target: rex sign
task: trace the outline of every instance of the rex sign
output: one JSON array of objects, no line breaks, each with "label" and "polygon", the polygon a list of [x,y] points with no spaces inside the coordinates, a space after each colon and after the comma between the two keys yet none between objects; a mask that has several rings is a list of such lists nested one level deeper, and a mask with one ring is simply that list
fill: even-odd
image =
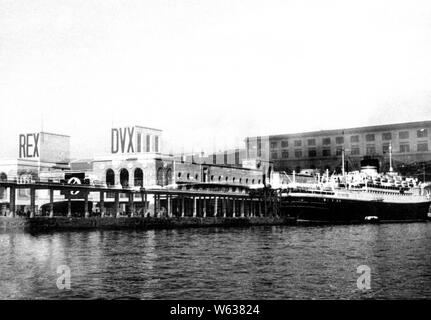
[{"label": "rex sign", "polygon": [[39,141],[40,133],[35,133],[33,134],[20,134],[19,137],[19,158],[37,158],[40,156],[39,153],[39,145],[40,147]]}]

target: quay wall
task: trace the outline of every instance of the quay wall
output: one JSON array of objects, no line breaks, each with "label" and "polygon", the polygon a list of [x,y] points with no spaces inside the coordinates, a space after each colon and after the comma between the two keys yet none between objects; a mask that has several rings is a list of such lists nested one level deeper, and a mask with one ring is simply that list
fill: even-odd
[{"label": "quay wall", "polygon": [[0,217],[0,232],[12,232],[59,231],[88,230],[145,229],[168,229],[181,228],[204,227],[241,227],[267,225],[287,225],[296,223],[294,218],[271,216],[269,217],[169,217],[123,217],[117,218],[109,217],[99,218],[101,217],[79,218],[55,217],[51,218],[47,217],[26,218],[18,217]]}]

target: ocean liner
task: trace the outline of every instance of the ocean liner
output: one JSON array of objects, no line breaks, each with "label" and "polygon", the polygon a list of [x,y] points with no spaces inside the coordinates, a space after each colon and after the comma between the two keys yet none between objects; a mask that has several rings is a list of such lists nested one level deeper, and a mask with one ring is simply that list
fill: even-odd
[{"label": "ocean liner", "polygon": [[316,175],[313,182],[297,182],[294,174],[292,180],[280,189],[281,201],[281,212],[286,215],[295,217],[298,222],[348,223],[381,222],[424,221],[430,218],[430,212],[431,198],[429,184],[421,183],[416,179],[401,176],[392,170],[385,174],[380,174],[375,166],[366,165],[361,167],[360,171],[345,173],[330,176],[328,171],[322,176]]}]

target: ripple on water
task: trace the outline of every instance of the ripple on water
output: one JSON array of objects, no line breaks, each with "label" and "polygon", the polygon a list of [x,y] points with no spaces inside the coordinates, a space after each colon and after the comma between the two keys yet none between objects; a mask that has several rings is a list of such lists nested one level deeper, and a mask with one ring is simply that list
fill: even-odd
[{"label": "ripple on water", "polygon": [[[343,226],[220,228],[169,230],[72,232],[34,235],[26,234],[0,234],[0,254],[2,261],[0,268],[0,299],[166,299],[308,299],[431,298],[431,223],[413,224],[398,224]],[[371,290],[363,292],[357,289],[358,265],[367,265],[372,269]],[[71,270],[71,290],[61,291],[56,287],[58,265],[67,265]]]}]

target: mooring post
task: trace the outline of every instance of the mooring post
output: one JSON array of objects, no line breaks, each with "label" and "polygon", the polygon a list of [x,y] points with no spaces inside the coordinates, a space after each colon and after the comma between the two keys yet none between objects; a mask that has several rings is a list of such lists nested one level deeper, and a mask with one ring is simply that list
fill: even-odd
[{"label": "mooring post", "polygon": [[34,188],[30,188],[30,218],[34,218],[36,209],[35,203],[36,193],[36,189]]},{"label": "mooring post", "polygon": [[104,197],[105,193],[106,192],[102,191],[100,193],[100,200],[99,205],[102,219],[104,216],[105,218],[105,206]]},{"label": "mooring post", "polygon": [[50,200],[49,207],[49,217],[52,218],[54,217],[54,189],[49,189],[49,202]]}]

